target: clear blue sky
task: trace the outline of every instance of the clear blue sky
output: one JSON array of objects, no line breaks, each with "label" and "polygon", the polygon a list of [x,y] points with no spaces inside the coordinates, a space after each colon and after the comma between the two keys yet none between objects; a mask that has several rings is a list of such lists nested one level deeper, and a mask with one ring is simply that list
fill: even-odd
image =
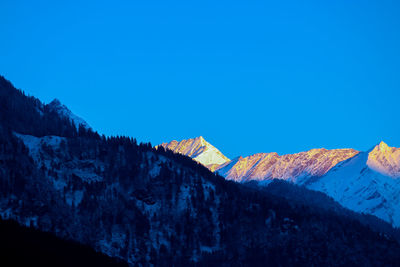
[{"label": "clear blue sky", "polygon": [[142,1],[2,1],[0,3],[0,72],[16,86],[48,103],[54,98],[58,98],[100,132],[109,135],[127,135],[156,144],[174,139],[178,140],[202,135],[229,157],[264,152],[293,153],[316,147],[334,148],[349,147],[365,150],[382,140],[393,146],[400,146],[400,1]]}]

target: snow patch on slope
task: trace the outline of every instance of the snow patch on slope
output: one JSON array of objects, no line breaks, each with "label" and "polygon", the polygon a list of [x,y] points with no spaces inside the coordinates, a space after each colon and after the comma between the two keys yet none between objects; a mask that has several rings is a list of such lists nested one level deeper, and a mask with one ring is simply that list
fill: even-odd
[{"label": "snow patch on slope", "polygon": [[26,147],[29,149],[29,153],[35,161],[37,164],[40,160],[41,155],[40,152],[43,146],[48,146],[53,148],[51,149],[59,149],[60,147],[61,142],[66,141],[66,138],[57,136],[46,136],[39,138],[34,136],[28,135],[24,135],[16,133],[14,133],[14,135],[21,139]]},{"label": "snow patch on slope", "polygon": [[[38,166],[43,166],[57,174],[57,177],[62,177],[65,175],[73,175],[76,177],[81,179],[86,182],[101,181],[103,178],[96,174],[95,169],[104,169],[104,166],[95,160],[80,160],[76,158],[66,162],[59,160],[54,154],[67,152],[60,148],[63,142],[67,142],[67,137],[51,136],[38,137],[16,133],[13,134],[21,139],[26,147],[28,148],[30,156],[31,156]],[[66,182],[61,179],[52,179],[55,189],[60,190],[66,186]],[[53,167],[54,163],[60,166],[57,168]]]}]

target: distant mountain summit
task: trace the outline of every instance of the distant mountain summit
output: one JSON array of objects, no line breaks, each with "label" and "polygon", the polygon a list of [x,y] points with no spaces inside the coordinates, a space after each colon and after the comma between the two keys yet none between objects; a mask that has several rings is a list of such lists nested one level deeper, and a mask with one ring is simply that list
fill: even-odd
[{"label": "distant mountain summit", "polygon": [[400,225],[400,179],[395,179],[400,177],[400,148],[389,147],[386,143],[381,142],[372,149],[366,152],[361,152],[356,156],[338,164],[325,175],[308,185],[309,189],[321,191],[332,197],[344,206],[358,212],[362,212],[372,214],[399,227]]},{"label": "distant mountain summit", "polygon": [[190,157],[202,164],[208,168],[212,171],[214,171],[221,165],[226,163],[230,161],[230,159],[223,155],[219,150],[209,143],[201,136],[195,138],[179,141],[174,140],[168,143],[163,143],[160,145],[166,149],[172,150],[173,152],[182,154]]},{"label": "distant mountain summit", "polygon": [[400,148],[390,147],[383,141],[376,145],[371,152],[369,152],[367,164],[369,168],[384,175],[386,175],[395,178],[400,178]]},{"label": "distant mountain summit", "polygon": [[51,111],[53,111],[60,115],[61,117],[70,119],[75,125],[78,129],[80,124],[86,128],[86,129],[90,129],[91,128],[87,122],[78,116],[71,112],[71,111],[68,107],[61,103],[58,99],[54,99],[53,101],[48,104],[47,103],[47,108]]}]

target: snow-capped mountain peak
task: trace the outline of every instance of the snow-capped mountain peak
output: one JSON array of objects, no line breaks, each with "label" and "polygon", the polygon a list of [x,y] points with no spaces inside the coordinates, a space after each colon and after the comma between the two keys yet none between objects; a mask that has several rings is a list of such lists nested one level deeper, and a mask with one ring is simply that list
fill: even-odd
[{"label": "snow-capped mountain peak", "polygon": [[48,104],[47,103],[47,107],[50,111],[54,111],[62,117],[70,119],[75,125],[78,129],[79,125],[83,125],[86,129],[90,129],[91,128],[87,122],[78,116],[71,112],[71,111],[68,107],[61,103],[58,99],[54,99],[53,101]]},{"label": "snow-capped mountain peak", "polygon": [[368,159],[367,164],[369,168],[377,172],[390,177],[396,178],[400,177],[400,148],[390,147],[386,143],[382,141],[371,150],[368,154]]},{"label": "snow-capped mountain peak", "polygon": [[160,146],[173,151],[190,157],[207,167],[213,172],[217,167],[230,161],[227,157],[223,155],[220,151],[209,143],[201,136],[195,138],[178,141],[174,140],[168,143],[162,143]]},{"label": "snow-capped mountain peak", "polygon": [[377,147],[380,151],[386,151],[390,149],[390,147],[383,141],[381,141]]},{"label": "snow-capped mountain peak", "polygon": [[191,157],[211,170],[216,171],[227,179],[239,182],[244,182],[253,180],[258,181],[260,185],[267,185],[274,179],[281,179],[305,186],[309,189],[320,191],[325,193],[346,207],[357,212],[362,212],[374,215],[398,227],[400,226],[400,198],[398,198],[400,187],[400,174],[400,148],[391,147],[382,141],[366,152],[360,152],[353,149],[333,149],[329,150],[321,148],[293,154],[279,155],[275,153],[259,153],[245,157],[240,156],[230,160],[200,136],[197,138],[161,144],[166,148]]},{"label": "snow-capped mountain peak", "polygon": [[400,189],[399,179],[393,179],[400,177],[400,148],[390,147],[385,142],[381,142],[370,150],[365,152],[361,152],[357,155],[337,165],[333,168],[325,175],[309,184],[308,188],[326,193],[344,206],[355,211],[372,214],[398,227],[400,226],[400,211],[399,207],[400,203],[399,195]]}]

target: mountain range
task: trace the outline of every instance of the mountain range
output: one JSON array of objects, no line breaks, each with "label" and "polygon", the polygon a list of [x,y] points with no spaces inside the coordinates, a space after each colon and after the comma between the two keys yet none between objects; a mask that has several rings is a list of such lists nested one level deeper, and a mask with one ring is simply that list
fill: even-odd
[{"label": "mountain range", "polygon": [[[191,157],[172,152],[167,145],[153,147],[148,143],[139,143],[133,137],[101,135],[72,116],[61,103],[45,104],[17,89],[0,75],[0,218],[45,234],[35,234],[35,243],[42,243],[45,250],[36,256],[40,262],[49,248],[60,249],[60,240],[72,241],[103,254],[83,253],[74,254],[102,261],[104,254],[130,266],[397,266],[400,261],[399,231],[377,217],[354,212],[342,207],[327,195],[276,178],[260,187],[256,179],[240,183],[222,177],[217,169],[231,162],[202,138],[188,142],[173,142],[173,147],[191,155]],[[306,168],[292,172],[315,184],[328,184],[322,179],[337,168],[357,165],[351,163],[361,152],[331,167],[334,162],[313,165],[318,171],[310,171]],[[32,236],[17,229],[1,241],[13,257],[26,257],[26,246],[13,246],[13,240],[32,240]],[[389,163],[390,174],[396,173],[390,158],[377,154],[381,165],[375,164],[373,172]],[[314,162],[322,156],[315,158],[309,153],[292,162]],[[0,266],[8,266],[7,257],[0,257]],[[83,250],[74,245],[71,251]],[[0,223],[0,229],[11,229]],[[61,257],[65,257],[66,253],[55,253]],[[290,158],[283,157],[281,165]]]},{"label": "mountain range", "polygon": [[[191,157],[195,160],[229,180],[241,182],[257,181],[260,186],[267,186],[274,179],[279,179],[291,182],[313,190],[321,191],[332,197],[343,206],[355,211],[374,215],[398,227],[400,226],[400,204],[399,200],[400,190],[400,166],[400,148],[389,147],[386,143],[382,142],[375,146],[368,152],[360,152],[353,149],[335,149],[329,150],[320,148],[294,154],[280,155],[276,153],[259,153],[245,157],[240,156],[228,161],[219,150],[215,148],[201,137],[202,143],[202,150],[193,157],[191,153],[185,153],[199,147],[199,138],[171,142],[162,144],[162,146],[171,150]],[[206,164],[199,160],[203,156],[201,152],[209,147],[213,148],[207,153],[208,160]],[[224,163],[212,160],[217,157],[226,159]],[[185,144],[185,149],[183,150],[173,144]]]}]

